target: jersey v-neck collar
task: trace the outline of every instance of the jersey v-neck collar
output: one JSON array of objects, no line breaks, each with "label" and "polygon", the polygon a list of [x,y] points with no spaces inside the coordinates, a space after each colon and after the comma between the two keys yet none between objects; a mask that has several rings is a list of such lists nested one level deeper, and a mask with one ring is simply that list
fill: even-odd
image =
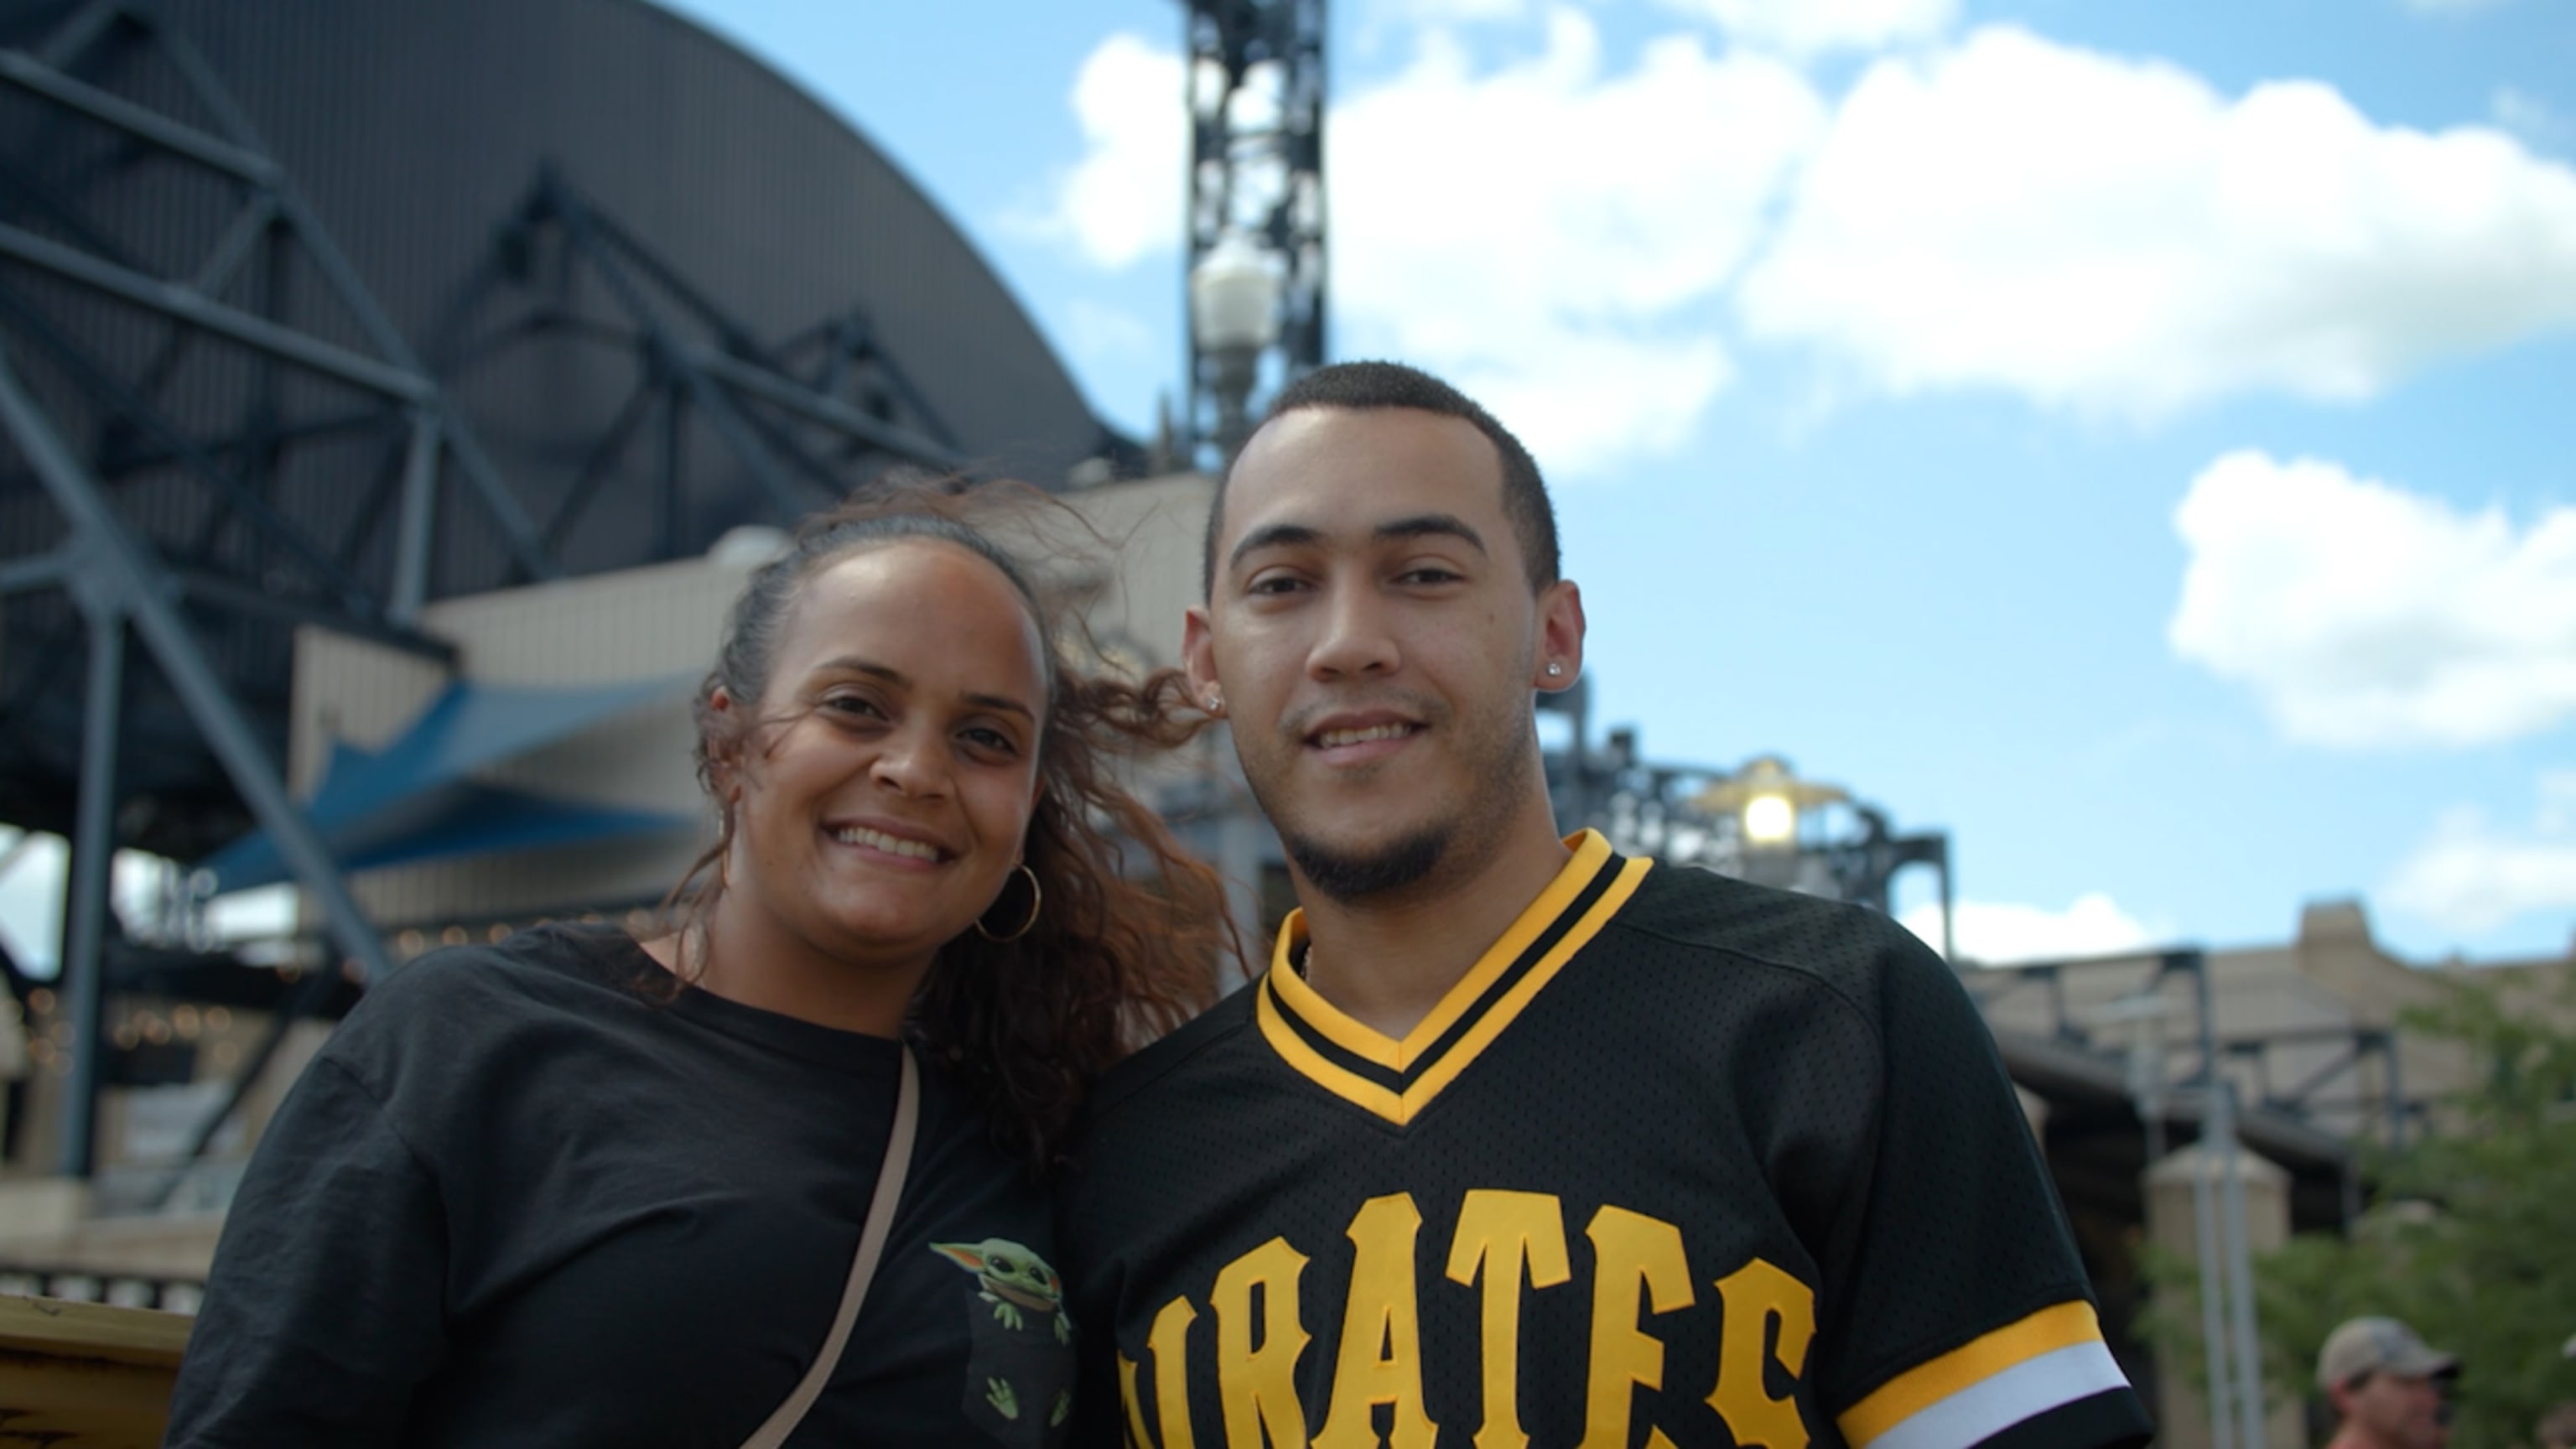
[{"label": "jersey v-neck collar", "polygon": [[1256,996],[1256,1014],[1262,1034],[1283,1061],[1321,1087],[1399,1127],[1408,1124],[1488,1047],[1620,909],[1652,866],[1649,859],[1619,857],[1598,831],[1586,830],[1566,840],[1574,858],[1402,1040],[1392,1039],[1342,1012],[1316,992],[1290,964],[1305,942],[1303,911],[1289,913]]}]

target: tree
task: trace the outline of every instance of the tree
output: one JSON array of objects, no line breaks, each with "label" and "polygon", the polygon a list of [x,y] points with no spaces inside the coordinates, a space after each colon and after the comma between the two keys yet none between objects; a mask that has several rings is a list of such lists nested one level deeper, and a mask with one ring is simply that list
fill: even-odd
[{"label": "tree", "polygon": [[[2404,1319],[2431,1344],[2461,1356],[2452,1449],[2506,1449],[2529,1443],[2533,1424],[2551,1404],[2576,1397],[2576,1366],[2560,1350],[2576,1327],[2576,1024],[2576,977],[2570,977],[2554,1002],[2515,998],[2494,984],[2461,985],[2436,1007],[2407,1014],[2406,1028],[2463,1042],[2488,1069],[2479,1085],[2448,1104],[2439,1130],[2422,1133],[2400,1149],[2368,1151],[2364,1169],[2375,1185],[2371,1208],[2348,1236],[2305,1234],[2255,1264],[2267,1383],[2277,1392],[2311,1392],[2317,1353],[2330,1329],[2348,1317],[2380,1313]],[[2155,1316],[2185,1364],[2198,1364],[2196,1279],[2186,1265],[2163,1264],[2151,1276],[2175,1308]]]}]

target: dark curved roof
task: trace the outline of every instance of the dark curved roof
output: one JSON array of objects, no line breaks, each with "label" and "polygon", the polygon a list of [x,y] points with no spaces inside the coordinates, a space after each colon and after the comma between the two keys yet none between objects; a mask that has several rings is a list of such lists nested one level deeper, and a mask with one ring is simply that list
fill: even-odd
[{"label": "dark curved roof", "polygon": [[[775,72],[690,21],[635,0],[164,0],[153,9],[203,55],[395,327],[439,381],[567,572],[588,573],[701,550],[729,527],[817,506],[890,459],[809,433],[798,508],[761,486],[699,409],[678,410],[677,493],[663,495],[665,440],[658,416],[611,449],[602,442],[650,412],[637,394],[654,376],[629,306],[573,250],[557,213],[531,220],[530,199],[548,175],[634,249],[625,266],[683,345],[722,351],[744,338],[799,375],[820,376],[820,355],[786,346],[834,326],[867,339],[843,400],[972,467],[1058,487],[1076,462],[1132,450],[1100,424],[1022,309],[944,215],[864,137]],[[0,260],[0,330],[14,367],[107,484],[120,516],[158,548],[258,590],[325,593],[164,461],[37,339],[45,329],[117,380],[142,384],[200,441],[241,436],[243,416],[325,419],[349,389],[265,366],[237,349],[191,344],[157,376],[169,324],[17,262]],[[0,86],[0,223],[163,277],[185,278],[215,246],[241,201],[236,188]],[[69,822],[80,707],[79,630],[63,597],[22,594],[0,601],[0,820],[58,830]],[[267,500],[381,595],[392,568],[392,528],[383,524],[387,435],[360,429],[285,441],[257,466],[227,453]],[[145,683],[122,767],[130,784],[174,812],[215,817],[158,842],[173,853],[239,826],[240,809],[184,719],[159,711]],[[221,129],[147,31],[132,26],[65,67],[74,79],[209,131]],[[201,618],[214,661],[281,756],[290,635],[282,623]],[[224,299],[353,350],[369,349],[312,262],[289,250],[273,267],[248,266]],[[526,577],[449,470],[428,596],[500,587]],[[12,450],[0,445],[0,564],[53,548],[63,524]],[[81,6],[73,0],[0,0],[0,47],[32,48]]]}]

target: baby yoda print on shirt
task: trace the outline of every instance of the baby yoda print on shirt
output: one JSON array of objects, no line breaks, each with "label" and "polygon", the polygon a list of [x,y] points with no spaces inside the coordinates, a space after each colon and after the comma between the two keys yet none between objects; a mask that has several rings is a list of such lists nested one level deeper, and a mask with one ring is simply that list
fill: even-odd
[{"label": "baby yoda print on shirt", "polygon": [[1072,1407],[1074,1325],[1063,1307],[1061,1278],[1042,1257],[1018,1242],[992,1237],[974,1243],[933,1243],[931,1249],[972,1275],[966,1294],[972,1345],[964,1398],[967,1417],[993,1439],[1017,1449],[1039,1449],[1061,1442]]}]

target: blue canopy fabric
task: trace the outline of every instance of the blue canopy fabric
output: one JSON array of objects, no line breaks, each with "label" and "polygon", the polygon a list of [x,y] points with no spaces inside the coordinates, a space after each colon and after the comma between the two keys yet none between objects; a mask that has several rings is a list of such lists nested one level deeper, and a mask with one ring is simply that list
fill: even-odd
[{"label": "blue canopy fabric", "polygon": [[[335,742],[321,785],[304,810],[339,867],[351,870],[659,833],[688,827],[689,816],[563,801],[472,779],[473,773],[572,737],[642,705],[669,698],[688,687],[689,675],[595,687],[557,690],[452,682],[405,732],[380,752]],[[267,833],[253,831],[200,863],[220,893],[285,882],[293,876]]]}]

